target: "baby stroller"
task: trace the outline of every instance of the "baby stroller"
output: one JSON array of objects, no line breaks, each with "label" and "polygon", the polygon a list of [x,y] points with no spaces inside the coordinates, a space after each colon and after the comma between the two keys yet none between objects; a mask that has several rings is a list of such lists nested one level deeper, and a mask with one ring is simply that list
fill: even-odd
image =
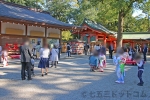
[{"label": "baby stroller", "polygon": [[33,56],[31,59],[31,75],[35,76],[34,75],[34,67],[35,61]]}]

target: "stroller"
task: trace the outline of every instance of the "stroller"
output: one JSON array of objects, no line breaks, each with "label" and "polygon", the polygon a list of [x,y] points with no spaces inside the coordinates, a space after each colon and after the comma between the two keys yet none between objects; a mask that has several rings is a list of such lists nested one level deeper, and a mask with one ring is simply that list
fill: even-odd
[{"label": "stroller", "polygon": [[35,61],[33,56],[31,59],[31,75],[35,76],[34,75],[34,67]]},{"label": "stroller", "polygon": [[[34,72],[34,67],[35,61],[33,57],[31,59],[31,75],[34,76],[35,75]],[[26,72],[25,76],[29,76],[27,74],[27,69],[26,67]]]}]

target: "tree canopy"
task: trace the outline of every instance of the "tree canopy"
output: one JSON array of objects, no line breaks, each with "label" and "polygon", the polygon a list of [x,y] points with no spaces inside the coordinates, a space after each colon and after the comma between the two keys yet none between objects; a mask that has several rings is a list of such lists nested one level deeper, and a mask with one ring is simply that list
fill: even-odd
[{"label": "tree canopy", "polygon": [[[110,30],[115,31],[118,33],[118,45],[121,44],[122,38],[122,32],[131,32],[129,31],[136,32],[140,32],[147,31],[150,26],[148,19],[148,17],[150,14],[150,1],[148,0],[5,0],[7,1],[15,3],[24,5],[30,7],[41,9],[50,12],[51,15],[56,18],[64,22],[68,22],[77,25],[81,25],[82,21],[83,23],[84,18],[86,18],[101,24],[103,25]],[[144,17],[139,16],[133,17],[132,15],[134,11],[138,11],[136,10],[142,10],[145,15]]]}]

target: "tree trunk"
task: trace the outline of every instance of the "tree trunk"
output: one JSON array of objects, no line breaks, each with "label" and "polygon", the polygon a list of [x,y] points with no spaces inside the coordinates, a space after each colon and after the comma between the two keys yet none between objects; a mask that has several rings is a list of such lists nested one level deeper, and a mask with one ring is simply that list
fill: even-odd
[{"label": "tree trunk", "polygon": [[118,20],[118,27],[117,40],[117,47],[122,47],[122,36],[123,38],[122,34],[123,30],[124,16],[124,11],[122,9],[119,13]]}]

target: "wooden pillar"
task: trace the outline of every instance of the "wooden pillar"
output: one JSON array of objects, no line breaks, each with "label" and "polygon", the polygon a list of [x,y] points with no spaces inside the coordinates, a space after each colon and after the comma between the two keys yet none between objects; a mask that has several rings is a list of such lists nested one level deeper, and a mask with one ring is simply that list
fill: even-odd
[{"label": "wooden pillar", "polygon": [[98,35],[94,36],[96,37],[96,43],[98,40]]},{"label": "wooden pillar", "polygon": [[116,51],[116,41],[114,41],[113,46]]},{"label": "wooden pillar", "polygon": [[132,40],[131,46],[133,49],[134,42]]},{"label": "wooden pillar", "polygon": [[47,27],[45,27],[45,34],[43,42],[43,47],[45,43],[46,45],[47,41]]},{"label": "wooden pillar", "polygon": [[1,40],[2,34],[1,35],[2,30],[2,26],[1,28],[2,24],[1,19],[0,21],[0,46],[2,46],[2,38]]},{"label": "wooden pillar", "polygon": [[28,35],[28,27],[29,26],[25,25],[25,37],[29,36]]},{"label": "wooden pillar", "polygon": [[82,33],[80,38],[83,42],[83,39],[84,35]]},{"label": "wooden pillar", "polygon": [[112,44],[112,40],[110,38],[110,44]]},{"label": "wooden pillar", "polygon": [[104,43],[103,43],[106,48],[106,35],[104,35],[103,40],[104,38]]},{"label": "wooden pillar", "polygon": [[[63,47],[62,46],[62,31],[60,29],[60,33],[59,46]],[[60,52],[61,54],[62,52],[62,48]]]}]

